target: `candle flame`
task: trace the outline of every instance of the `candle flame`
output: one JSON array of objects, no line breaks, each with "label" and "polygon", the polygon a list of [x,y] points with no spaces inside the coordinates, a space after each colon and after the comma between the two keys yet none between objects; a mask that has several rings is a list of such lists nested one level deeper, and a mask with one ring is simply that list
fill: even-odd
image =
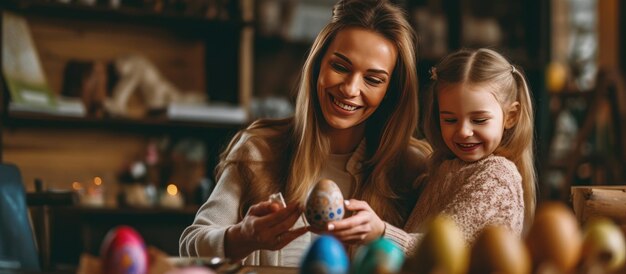
[{"label": "candle flame", "polygon": [[82,186],[80,182],[73,182],[72,184],[72,188],[75,190],[79,190],[82,189]]},{"label": "candle flame", "polygon": [[102,183],[102,179],[99,177],[95,177],[94,179],[94,183],[96,186],[100,186]]},{"label": "candle flame", "polygon": [[177,185],[171,184],[170,183],[167,187],[167,193],[172,196],[177,194],[178,190],[176,186]]}]

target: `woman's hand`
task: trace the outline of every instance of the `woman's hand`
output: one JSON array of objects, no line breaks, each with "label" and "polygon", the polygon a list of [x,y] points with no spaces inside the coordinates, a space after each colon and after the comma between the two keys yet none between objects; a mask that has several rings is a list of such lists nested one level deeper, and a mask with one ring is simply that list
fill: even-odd
[{"label": "woman's hand", "polygon": [[385,230],[385,224],[370,207],[368,203],[360,200],[351,199],[344,201],[346,211],[354,211],[355,213],[351,216],[342,220],[332,222],[328,224],[327,228],[330,233],[346,244],[364,244],[374,240],[382,236]]},{"label": "woman's hand", "polygon": [[225,242],[225,253],[226,257],[237,260],[244,258],[252,252],[259,249],[274,250],[280,249],[295,239],[308,231],[306,227],[290,230],[302,214],[301,209],[296,205],[290,205],[284,208],[277,203],[273,203],[269,202],[261,202],[250,207],[246,215],[241,222],[231,227],[226,231]]}]

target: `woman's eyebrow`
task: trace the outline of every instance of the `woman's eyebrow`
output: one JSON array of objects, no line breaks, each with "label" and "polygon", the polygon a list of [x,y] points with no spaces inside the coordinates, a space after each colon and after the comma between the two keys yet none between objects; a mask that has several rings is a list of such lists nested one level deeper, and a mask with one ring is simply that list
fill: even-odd
[{"label": "woman's eyebrow", "polygon": [[352,63],[349,58],[342,54],[338,52],[335,52],[332,54],[342,59],[346,62],[352,65]]},{"label": "woman's eyebrow", "polygon": [[[338,56],[336,57],[340,58],[351,65],[352,65],[352,63],[349,58],[342,54],[337,52],[334,52],[333,55]],[[367,71],[369,72],[385,74],[385,75],[389,76],[389,73],[386,71],[382,69],[368,69]]]}]

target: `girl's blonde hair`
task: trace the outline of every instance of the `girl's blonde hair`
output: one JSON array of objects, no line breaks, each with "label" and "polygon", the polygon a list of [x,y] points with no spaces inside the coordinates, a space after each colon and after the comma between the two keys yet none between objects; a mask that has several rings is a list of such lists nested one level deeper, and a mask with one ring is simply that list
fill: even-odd
[{"label": "girl's blonde hair", "polygon": [[440,64],[433,68],[432,74],[433,82],[429,91],[430,98],[424,117],[425,136],[433,147],[434,151],[431,157],[430,167],[431,175],[444,160],[456,157],[446,145],[441,134],[437,92],[447,86],[454,84],[483,85],[489,87],[503,109],[512,103],[519,102],[519,111],[515,125],[511,128],[505,130],[499,147],[495,150],[494,154],[505,157],[515,163],[522,177],[522,183],[524,192],[525,214],[524,224],[527,229],[533,219],[536,201],[536,176],[534,167],[533,146],[533,113],[531,96],[523,73],[497,52],[489,49],[480,49],[476,50],[461,50],[448,56],[442,60]]},{"label": "girl's blonde hair", "polygon": [[[297,92],[296,109],[293,119],[274,121],[258,121],[245,130],[252,136],[262,128],[282,129],[277,131],[274,138],[264,138],[276,152],[272,161],[264,163],[265,168],[271,169],[273,186],[251,186],[250,190],[243,194],[245,206],[240,211],[245,213],[247,206],[267,198],[270,192],[277,189],[283,191],[288,201],[304,204],[309,191],[315,183],[330,153],[330,140],[324,133],[324,121],[316,91],[321,60],[329,45],[340,31],[349,27],[356,27],[366,29],[382,35],[394,43],[398,50],[398,57],[385,98],[379,107],[365,123],[366,153],[363,165],[364,181],[358,188],[354,198],[366,200],[381,218],[395,225],[402,225],[415,203],[414,191],[410,191],[412,175],[425,171],[425,159],[408,159],[408,151],[410,147],[418,149],[426,156],[430,151],[430,146],[413,138],[418,120],[416,60],[414,41],[416,39],[411,26],[406,20],[403,11],[386,0],[342,0],[335,5],[331,22],[321,30],[314,42],[305,62]],[[240,132],[222,156],[222,160],[230,153],[234,144],[241,136]],[[217,169],[220,173],[228,163],[222,161]],[[250,176],[249,181],[255,180],[255,175],[248,171]],[[240,169],[247,169],[250,164],[249,160]],[[423,170],[414,170],[417,165],[424,166]]]}]

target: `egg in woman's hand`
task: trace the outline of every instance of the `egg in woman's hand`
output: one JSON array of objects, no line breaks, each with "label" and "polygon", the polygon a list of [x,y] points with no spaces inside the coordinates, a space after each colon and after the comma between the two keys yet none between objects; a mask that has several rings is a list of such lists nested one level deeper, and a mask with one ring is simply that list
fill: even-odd
[{"label": "egg in woman's hand", "polygon": [[337,221],[342,219],[345,213],[343,196],[339,188],[334,181],[327,179],[321,179],[311,191],[307,199],[305,215],[308,222],[313,229],[322,231],[327,229],[327,224],[333,221]]}]

